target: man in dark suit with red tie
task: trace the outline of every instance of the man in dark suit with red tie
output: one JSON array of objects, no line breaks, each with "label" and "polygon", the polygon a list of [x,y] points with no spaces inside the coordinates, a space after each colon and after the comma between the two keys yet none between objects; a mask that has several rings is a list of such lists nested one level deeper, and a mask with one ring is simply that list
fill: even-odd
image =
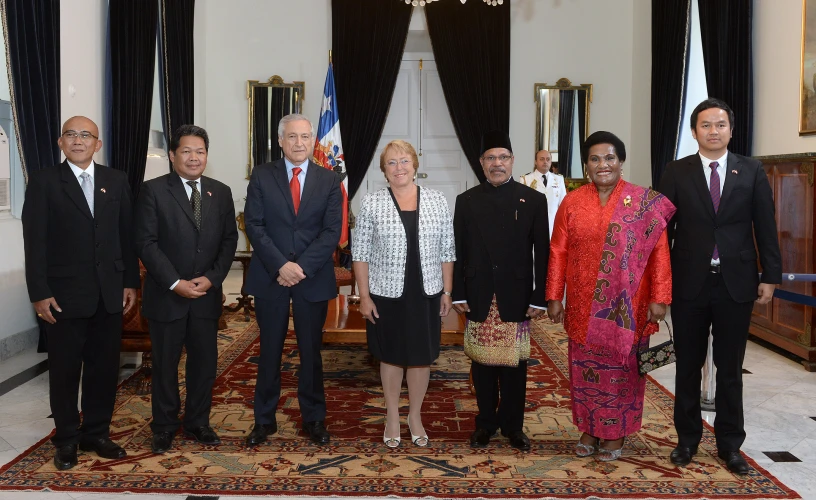
[{"label": "man in dark suit with red tie", "polygon": [[314,128],[304,115],[294,114],[282,118],[278,130],[278,140],[285,158],[253,168],[244,211],[247,235],[254,249],[245,286],[247,293],[255,297],[257,319],[260,329],[260,354],[254,404],[255,426],[247,438],[247,447],[261,445],[277,430],[276,411],[281,393],[280,374],[282,353],[289,322],[290,301],[300,360],[300,368],[298,376],[298,399],[303,421],[302,426],[314,443],[325,446],[331,438],[325,427],[326,408],[321,355],[323,325],[327,314],[328,300],[337,297],[332,255],[339,241],[342,219],[342,200],[339,175],[311,162],[315,139]]},{"label": "man in dark suit with red tie", "polygon": [[[692,133],[699,146],[699,152],[668,164],[660,184],[660,191],[678,208],[669,226],[669,236],[672,243],[673,299],[671,315],[675,330],[674,338],[677,360],[674,421],[678,436],[678,445],[671,454],[671,462],[680,466],[688,465],[696,452],[703,432],[700,402],[701,372],[707,353],[709,329],[713,338],[713,358],[716,369],[716,416],[714,427],[719,456],[733,473],[747,474],[750,468],[739,450],[745,438],[742,392],[742,368],[753,304],[767,304],[772,298],[776,284],[781,283],[781,262],[772,190],[760,161],[728,152],[727,147],[733,131],[734,113],[725,102],[712,98],[700,103],[691,115]],[[758,257],[762,268],[761,278],[757,266]]]},{"label": "man in dark suit with red tie", "polygon": [[[38,316],[47,322],[50,403],[56,429],[52,441],[56,449],[54,464],[58,470],[70,469],[77,464],[77,447],[85,451],[92,451],[102,458],[118,459],[126,456],[126,451],[109,438],[109,427],[114,407],[118,375],[123,311],[129,310],[135,303],[139,279],[138,263],[132,247],[131,228],[132,205],[129,185],[125,173],[94,163],[93,156],[102,146],[97,125],[87,117],[75,116],[65,122],[58,144],[67,158],[61,165],[36,171],[29,180],[22,215],[25,255],[26,280],[30,299]],[[82,420],[77,408],[80,380],[82,385]]]},{"label": "man in dark suit with red tie", "polygon": [[[209,138],[205,129],[193,125],[181,125],[173,135],[168,149],[174,172],[143,183],[136,208],[135,248],[147,271],[143,293],[143,314],[148,320],[151,339],[153,364],[152,387],[152,452],[165,453],[171,448],[174,434],[182,425],[185,435],[205,445],[219,445],[220,439],[209,423],[213,387],[217,366],[217,328],[222,309],[222,284],[228,273],[235,254],[238,237],[231,189],[223,183],[202,175],[207,165]],[[182,348],[186,348],[185,383],[187,392],[183,423],[179,418],[180,406],[178,369]]]}]

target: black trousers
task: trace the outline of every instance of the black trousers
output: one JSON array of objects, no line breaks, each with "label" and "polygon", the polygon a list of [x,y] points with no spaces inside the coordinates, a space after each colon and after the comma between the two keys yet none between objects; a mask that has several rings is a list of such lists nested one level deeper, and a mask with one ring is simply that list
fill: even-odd
[{"label": "black trousers", "polygon": [[[54,324],[47,324],[50,403],[56,430],[51,442],[58,447],[86,440],[108,437],[110,424],[114,407],[117,387],[122,326],[122,313],[108,314],[104,304],[100,299],[95,313],[90,318],[60,319]],[[81,408],[83,415],[80,429],[80,414],[77,406],[80,382],[82,386]]]},{"label": "black trousers", "polygon": [[153,370],[152,381],[152,409],[153,421],[150,426],[154,433],[163,432],[176,432],[182,423],[179,417],[181,406],[179,391],[178,368],[182,352],[182,348],[186,348],[187,355],[185,369],[186,399],[183,425],[186,430],[209,425],[210,412],[212,401],[212,391],[217,369],[217,319],[192,317],[189,313],[184,318],[169,322],[148,320],[152,347]]},{"label": "black trousers", "polygon": [[703,429],[700,404],[702,368],[705,362],[708,344],[709,328],[713,339],[713,360],[716,367],[716,390],[715,395],[716,415],[714,425],[718,451],[738,451],[746,437],[744,428],[742,368],[746,347],[753,302],[739,303],[732,299],[720,274],[710,273],[698,297],[693,300],[684,300],[675,296],[672,306],[672,321],[674,325],[674,340],[677,359],[674,421],[678,436],[678,445],[695,448],[701,440]]},{"label": "black trousers", "polygon": [[289,299],[291,295],[294,326],[298,348],[300,365],[298,376],[298,399],[303,422],[324,421],[326,416],[326,405],[323,381],[322,348],[322,334],[328,307],[328,301],[310,302],[306,300],[295,291],[275,299],[266,299],[256,298],[256,316],[260,329],[260,344],[261,348],[254,402],[254,418],[257,425],[276,423],[275,413],[280,399],[281,385],[281,360],[289,323]]},{"label": "black trousers", "polygon": [[479,411],[476,417],[476,427],[486,429],[492,433],[501,427],[502,433],[506,436],[513,432],[522,430],[523,426],[526,392],[527,360],[520,360],[518,367],[502,367],[488,366],[472,361],[472,375]]}]

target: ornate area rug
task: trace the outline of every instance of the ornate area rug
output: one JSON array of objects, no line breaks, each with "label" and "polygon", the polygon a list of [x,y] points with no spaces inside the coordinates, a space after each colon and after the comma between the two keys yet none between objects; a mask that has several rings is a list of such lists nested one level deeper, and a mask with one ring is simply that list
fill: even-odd
[{"label": "ornate area rug", "polygon": [[695,460],[688,468],[677,468],[668,461],[676,439],[671,421],[673,398],[652,380],[647,386],[643,429],[627,441],[621,460],[608,463],[574,457],[573,446],[580,434],[572,424],[567,374],[567,341],[562,329],[542,320],[533,328],[532,357],[529,367],[525,429],[534,444],[527,454],[513,449],[503,437],[492,439],[489,449],[471,450],[468,439],[473,429],[477,403],[468,390],[469,361],[459,347],[444,347],[432,371],[423,420],[432,445],[428,449],[411,445],[407,427],[407,388],[402,403],[402,446],[392,452],[381,443],[385,412],[378,371],[362,345],[327,345],[323,351],[328,408],[327,426],[333,437],[330,447],[313,446],[302,431],[296,391],[298,359],[295,339],[291,332],[284,351],[283,393],[277,417],[279,429],[268,444],[248,452],[242,444],[253,422],[252,403],[259,347],[257,323],[243,323],[239,314],[229,320],[229,329],[219,332],[219,365],[211,422],[224,441],[220,446],[205,447],[177,435],[172,452],[154,456],[150,450],[150,397],[135,395],[135,376],[120,386],[111,437],[125,447],[129,456],[121,460],[103,460],[92,454],[80,454],[77,468],[57,473],[52,464],[54,449],[47,437],[0,470],[0,490],[47,490],[73,492],[120,492],[225,495],[383,496],[451,498],[794,498],[800,497],[749,459],[754,469],[746,477],[733,476],[717,458],[713,435],[708,427]]}]

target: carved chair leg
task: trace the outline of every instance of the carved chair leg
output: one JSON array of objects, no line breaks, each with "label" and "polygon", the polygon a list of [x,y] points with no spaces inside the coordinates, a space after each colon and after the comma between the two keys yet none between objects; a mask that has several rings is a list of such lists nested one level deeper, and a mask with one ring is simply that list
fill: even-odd
[{"label": "carved chair leg", "polygon": [[146,395],[151,394],[152,382],[152,351],[146,351],[142,353],[142,378],[138,383],[136,393],[139,395]]}]

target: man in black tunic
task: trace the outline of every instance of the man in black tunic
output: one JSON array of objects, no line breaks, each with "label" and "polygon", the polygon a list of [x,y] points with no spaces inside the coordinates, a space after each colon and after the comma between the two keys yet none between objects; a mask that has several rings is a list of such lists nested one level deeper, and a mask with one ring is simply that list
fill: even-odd
[{"label": "man in black tunic", "polygon": [[458,313],[466,313],[468,320],[465,335],[465,351],[472,361],[472,373],[479,410],[476,420],[476,429],[469,439],[473,448],[487,447],[491,437],[499,428],[515,448],[529,451],[530,441],[523,431],[527,364],[530,353],[529,320],[540,317],[546,310],[545,296],[549,243],[547,196],[513,180],[512,169],[514,160],[510,140],[506,133],[495,131],[483,135],[480,161],[487,181],[457,196],[454,223],[457,258],[454,269],[453,304]]}]

